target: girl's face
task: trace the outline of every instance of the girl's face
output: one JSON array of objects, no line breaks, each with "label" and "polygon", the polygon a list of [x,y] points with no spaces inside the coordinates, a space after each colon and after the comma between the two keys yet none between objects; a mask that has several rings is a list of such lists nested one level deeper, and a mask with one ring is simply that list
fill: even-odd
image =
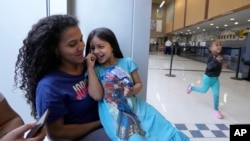
[{"label": "girl's face", "polygon": [[57,52],[61,60],[63,65],[78,65],[83,63],[84,59],[83,55],[83,51],[85,46],[85,44],[83,41],[81,32],[78,26],[74,27],[71,27],[67,29],[62,33],[61,37],[61,41],[59,42],[59,46]]},{"label": "girl's face", "polygon": [[222,47],[220,41],[214,41],[210,47],[209,50],[210,48],[211,53],[215,55],[219,55],[222,50]]},{"label": "girl's face", "polygon": [[116,59],[113,54],[113,50],[109,42],[102,40],[99,38],[95,36],[94,36],[91,41],[90,44],[90,52],[94,54],[97,58],[97,61],[103,66],[108,66],[113,65],[116,61]]}]

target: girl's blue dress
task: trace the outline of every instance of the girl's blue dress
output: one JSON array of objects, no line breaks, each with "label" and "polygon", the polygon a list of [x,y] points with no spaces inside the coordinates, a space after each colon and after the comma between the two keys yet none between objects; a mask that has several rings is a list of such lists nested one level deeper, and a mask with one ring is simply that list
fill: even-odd
[{"label": "girl's blue dress", "polygon": [[97,76],[100,80],[104,88],[104,95],[103,99],[99,103],[99,114],[101,122],[106,132],[110,138],[114,141],[189,141],[189,138],[175,127],[152,106],[143,100],[138,97],[134,96],[130,97],[125,97],[123,94],[123,87],[133,85],[133,81],[130,74],[138,68],[137,66],[131,58],[126,57],[118,60],[114,66],[107,67],[103,67],[99,65],[96,66],[95,69]]}]

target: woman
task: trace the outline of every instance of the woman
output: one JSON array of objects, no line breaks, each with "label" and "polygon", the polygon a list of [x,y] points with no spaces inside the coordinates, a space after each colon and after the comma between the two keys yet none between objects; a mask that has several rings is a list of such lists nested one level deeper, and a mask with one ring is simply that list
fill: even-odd
[{"label": "woman", "polygon": [[47,133],[52,140],[75,140],[90,135],[94,135],[97,140],[99,136],[102,140],[109,140],[101,127],[98,114],[97,100],[101,100],[101,95],[103,91],[94,72],[94,61],[91,60],[92,56],[90,55],[85,58],[83,56],[84,47],[85,47],[82,34],[78,26],[78,22],[74,17],[67,15],[53,15],[39,20],[32,28],[23,42],[23,46],[20,48],[18,58],[15,69],[15,80],[16,84],[20,84],[19,88],[24,91],[27,101],[31,106],[32,110],[31,114],[36,118],[40,117],[48,108],[50,111],[46,125]]}]

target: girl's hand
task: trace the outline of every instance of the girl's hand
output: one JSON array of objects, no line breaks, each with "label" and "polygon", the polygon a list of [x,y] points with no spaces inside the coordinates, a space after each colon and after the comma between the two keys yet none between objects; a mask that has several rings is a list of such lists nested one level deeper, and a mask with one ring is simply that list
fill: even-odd
[{"label": "girl's hand", "polygon": [[222,63],[223,59],[223,57],[221,56],[217,56],[216,59],[218,62]]},{"label": "girl's hand", "polygon": [[93,53],[89,53],[86,58],[87,62],[87,66],[90,67],[94,67],[96,59],[97,59],[95,55]]},{"label": "girl's hand", "polygon": [[124,96],[129,97],[134,95],[133,91],[133,87],[124,86],[124,88],[123,86],[124,90],[123,93],[124,91]]}]

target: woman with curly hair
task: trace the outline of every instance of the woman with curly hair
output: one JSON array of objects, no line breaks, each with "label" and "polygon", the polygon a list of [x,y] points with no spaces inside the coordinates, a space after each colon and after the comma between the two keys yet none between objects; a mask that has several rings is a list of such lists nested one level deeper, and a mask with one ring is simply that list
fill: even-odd
[{"label": "woman with curly hair", "polygon": [[104,131],[99,120],[97,101],[101,99],[103,91],[94,71],[94,61],[95,57],[91,54],[84,58],[83,53],[85,46],[80,28],[79,29],[77,19],[69,15],[54,15],[40,19],[35,25],[33,25],[27,36],[23,41],[23,46],[20,48],[18,57],[15,68],[15,83],[24,93],[28,103],[31,105],[31,115],[37,120],[48,108],[50,111],[46,125],[47,133],[52,140],[77,140],[81,138],[85,141],[90,140],[99,140],[98,137],[104,141],[109,140]]}]

